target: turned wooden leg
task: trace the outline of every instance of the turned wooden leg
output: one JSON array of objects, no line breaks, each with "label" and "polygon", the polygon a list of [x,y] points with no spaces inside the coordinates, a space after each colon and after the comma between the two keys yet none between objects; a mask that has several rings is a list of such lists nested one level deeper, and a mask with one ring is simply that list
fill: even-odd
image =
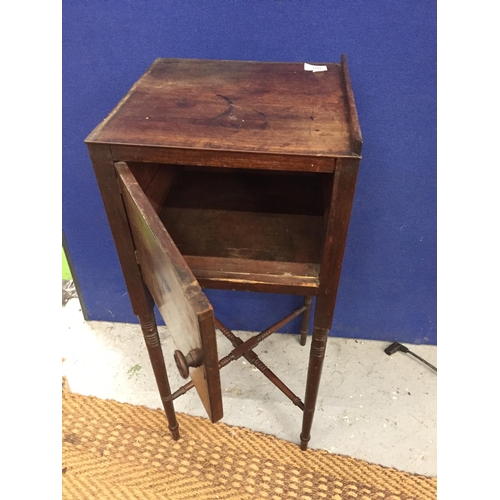
[{"label": "turned wooden leg", "polygon": [[326,214],[325,241],[319,279],[319,293],[316,299],[313,330],[305,398],[302,431],[300,437],[302,450],[306,450],[311,436],[311,430],[319,387],[328,334],[332,324],[347,234],[359,163],[358,159],[343,158],[336,160],[334,177],[325,182],[325,192],[330,201]]},{"label": "turned wooden leg", "polygon": [[306,450],[311,436],[311,431],[318,393],[326,346],[329,330],[328,328],[323,328],[319,326],[322,322],[322,305],[319,299],[316,305],[315,317],[310,354],[305,397],[302,430],[300,436],[301,444],[300,446],[302,450]]},{"label": "turned wooden leg", "polygon": [[179,439],[179,428],[171,396],[171,391],[157,327],[153,311],[152,309],[148,314],[140,315],[139,319],[141,327],[145,340],[154,373],[161,398],[168,422],[172,437],[175,441]]},{"label": "turned wooden leg", "polygon": [[302,324],[300,334],[300,345],[305,346],[308,333],[309,333],[309,322],[310,318],[312,301],[312,297],[306,296],[304,299],[304,305],[306,309],[303,314],[302,319]]}]

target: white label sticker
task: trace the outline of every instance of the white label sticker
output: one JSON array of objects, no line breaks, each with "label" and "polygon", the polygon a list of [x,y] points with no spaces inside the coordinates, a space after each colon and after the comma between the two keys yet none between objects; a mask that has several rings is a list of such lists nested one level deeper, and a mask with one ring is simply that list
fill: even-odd
[{"label": "white label sticker", "polygon": [[327,66],[325,65],[313,65],[306,63],[304,63],[304,70],[307,71],[318,72],[327,71]]}]

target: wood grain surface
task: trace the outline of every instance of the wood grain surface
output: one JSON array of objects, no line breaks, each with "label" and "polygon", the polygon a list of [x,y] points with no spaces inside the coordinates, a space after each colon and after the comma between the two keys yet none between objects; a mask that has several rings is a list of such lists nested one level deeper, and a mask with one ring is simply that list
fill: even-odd
[{"label": "wood grain surface", "polygon": [[316,73],[305,71],[302,63],[284,63],[167,59],[157,59],[108,117],[89,137],[87,141],[115,144],[262,153],[321,156],[356,155],[359,151],[351,152],[349,104],[346,93],[340,63],[326,63],[328,71]]}]

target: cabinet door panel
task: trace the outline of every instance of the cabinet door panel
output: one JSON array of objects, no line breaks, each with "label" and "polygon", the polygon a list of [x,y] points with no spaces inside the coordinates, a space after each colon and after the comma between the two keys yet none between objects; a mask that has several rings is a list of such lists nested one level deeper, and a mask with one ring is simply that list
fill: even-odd
[{"label": "cabinet door panel", "polygon": [[214,422],[222,418],[222,401],[213,309],[185,261],[126,163],[118,161],[115,166],[121,191],[125,206],[143,279],[149,289],[178,349],[187,357],[190,353],[201,353],[201,359],[195,364],[199,366],[189,368],[189,373],[210,419]]}]

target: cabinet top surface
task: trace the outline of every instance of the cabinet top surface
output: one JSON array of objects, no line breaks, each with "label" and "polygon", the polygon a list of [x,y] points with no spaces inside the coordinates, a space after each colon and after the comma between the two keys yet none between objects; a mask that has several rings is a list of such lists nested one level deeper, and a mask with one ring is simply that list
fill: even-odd
[{"label": "cabinet top surface", "polygon": [[157,59],[108,116],[86,139],[86,143],[94,143],[256,153],[326,156],[357,156],[352,151],[352,109],[354,105],[351,91],[340,63],[326,63],[327,71],[317,72],[305,71],[303,63],[277,63],[172,59]]}]

